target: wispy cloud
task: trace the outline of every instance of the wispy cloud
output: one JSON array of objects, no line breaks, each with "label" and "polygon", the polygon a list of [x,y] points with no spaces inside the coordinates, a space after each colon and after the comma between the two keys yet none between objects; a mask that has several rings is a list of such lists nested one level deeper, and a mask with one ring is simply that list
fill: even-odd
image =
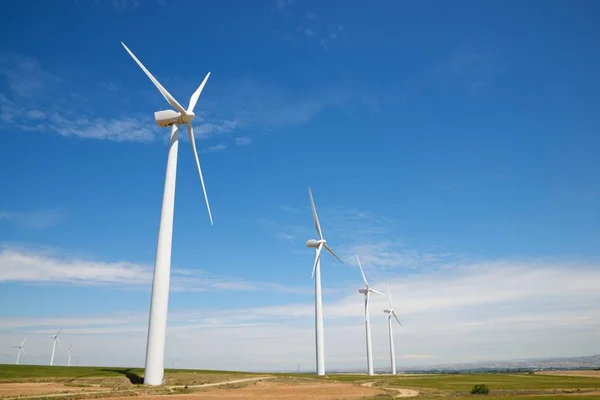
[{"label": "wispy cloud", "polygon": [[282,16],[290,18],[291,14],[290,7],[294,4],[294,0],[275,0],[275,5],[276,9]]},{"label": "wispy cloud", "polygon": [[53,73],[46,70],[33,58],[15,53],[8,53],[0,56],[0,77],[5,80],[12,96],[0,92],[0,119],[6,128],[28,131],[51,133],[63,136],[69,136],[90,139],[99,139],[119,142],[128,141],[146,142],[154,140],[158,131],[149,117],[136,115],[120,118],[116,117],[104,118],[80,112],[76,113],[71,108],[57,105],[66,102],[71,102],[76,100],[64,98],[60,101],[54,100],[46,102],[53,105],[45,106],[43,100],[58,87],[64,88],[65,81]]},{"label": "wispy cloud", "polygon": [[[103,286],[126,289],[139,288],[143,287],[148,288],[152,281],[153,267],[148,265],[134,263],[125,261],[107,262],[63,255],[52,250],[9,247],[11,246],[0,246],[0,282],[18,282],[28,284],[49,284]],[[267,290],[278,293],[306,293],[308,289],[300,287],[289,287],[275,283],[257,283],[240,280],[234,280],[209,274],[201,270],[174,267],[172,271],[172,286],[174,291],[203,291],[213,289],[237,291],[244,291]]]},{"label": "wispy cloud", "polygon": [[345,29],[343,25],[338,24],[326,23],[320,15],[312,11],[296,12],[292,12],[295,2],[291,0],[276,0],[276,10],[287,20],[291,20],[296,23],[295,34],[291,31],[285,32],[283,36],[286,40],[293,40],[294,36],[297,38],[303,38],[312,42],[327,51],[329,46],[329,43],[339,39]]},{"label": "wispy cloud", "polygon": [[216,145],[211,146],[206,149],[207,152],[216,152],[224,150],[227,148],[227,144],[225,143],[221,143]]},{"label": "wispy cloud", "polygon": [[57,224],[65,217],[64,213],[54,210],[41,210],[26,212],[7,212],[4,210],[0,209],[0,222],[5,221],[14,223],[23,228],[30,229],[43,229],[48,228]]},{"label": "wispy cloud", "polygon": [[435,87],[453,86],[474,95],[479,94],[492,88],[495,80],[506,68],[506,62],[486,46],[473,42],[466,42],[450,50],[447,54],[428,68],[424,68],[422,76],[412,79],[403,90],[398,91],[394,96],[405,100],[425,90]]},{"label": "wispy cloud", "polygon": [[0,55],[0,77],[5,80],[12,95],[18,98],[31,100],[38,96],[43,92],[50,88],[59,84],[64,81],[60,77],[42,68],[36,59],[12,52],[7,52]]},{"label": "wispy cloud", "polygon": [[236,145],[241,146],[246,146],[252,143],[252,139],[248,137],[239,137],[235,139],[235,141]]},{"label": "wispy cloud", "polygon": [[[490,260],[450,266],[419,274],[395,274],[382,279],[368,278],[373,287],[386,291],[385,283],[390,285],[395,307],[404,325],[395,330],[398,362],[402,366],[420,364],[531,357],[584,355],[596,352],[597,335],[600,330],[600,312],[596,311],[600,298],[596,284],[600,279],[600,268],[598,262],[581,260],[532,259],[528,260]],[[176,359],[182,367],[200,367],[197,359],[212,360],[205,368],[243,369],[251,361],[255,368],[267,370],[290,368],[300,362],[305,370],[314,368],[314,304],[308,300],[302,303],[281,304],[276,306],[181,309],[169,313],[167,359]],[[0,317],[0,341],[17,344],[24,335],[32,336],[27,362],[34,362],[39,357],[47,358],[50,342],[41,340],[42,335],[61,326],[65,327],[64,334],[85,351],[86,364],[95,365],[143,365],[143,344],[147,329],[147,310],[138,313],[77,317],[46,316],[41,318]],[[362,368],[364,364],[364,312],[362,296],[355,291],[361,283],[358,273],[355,282],[324,303],[327,368]],[[386,296],[373,296],[371,301],[373,342],[376,369],[388,366],[386,316],[380,311],[388,305]],[[95,350],[104,347],[114,349],[111,355]],[[114,333],[127,333],[115,339]],[[117,353],[122,354],[122,360],[113,356]]]}]

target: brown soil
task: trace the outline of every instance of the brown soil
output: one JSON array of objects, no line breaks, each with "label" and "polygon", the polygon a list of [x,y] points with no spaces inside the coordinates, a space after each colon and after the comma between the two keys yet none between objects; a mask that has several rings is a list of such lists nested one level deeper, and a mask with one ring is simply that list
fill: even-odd
[{"label": "brown soil", "polygon": [[[332,382],[324,382],[312,380],[294,379],[278,379],[276,380],[232,383],[227,385],[206,387],[192,390],[199,390],[188,394],[168,394],[162,395],[156,394],[140,393],[143,389],[139,390],[133,389],[144,400],[173,400],[218,399],[270,399],[279,398],[289,400],[317,399],[321,400],[356,399],[386,394],[384,390],[366,387],[350,383]],[[0,398],[23,396],[32,396],[73,392],[92,392],[99,391],[98,387],[83,388],[79,387],[68,387],[61,383],[1,383],[0,388]],[[131,400],[131,397],[126,395],[120,396],[113,392],[109,397],[102,396],[102,400],[118,400],[122,399]]]},{"label": "brown soil", "polygon": [[600,378],[600,371],[592,370],[576,370],[572,371],[536,371],[535,374],[540,375],[547,375],[568,376],[592,377]]},{"label": "brown soil", "polygon": [[66,386],[62,383],[0,383],[0,398],[6,397],[27,396],[55,393],[81,392],[86,391],[98,391],[99,387],[91,387],[87,388]]}]

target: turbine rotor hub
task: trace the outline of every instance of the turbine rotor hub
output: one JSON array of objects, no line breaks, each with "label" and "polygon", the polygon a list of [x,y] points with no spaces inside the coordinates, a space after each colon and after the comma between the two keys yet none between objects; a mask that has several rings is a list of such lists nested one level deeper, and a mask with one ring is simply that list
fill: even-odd
[{"label": "turbine rotor hub", "polygon": [[195,117],[195,113],[192,111],[188,112],[185,113],[187,114],[183,114],[182,117],[183,122],[188,123],[192,121]]}]

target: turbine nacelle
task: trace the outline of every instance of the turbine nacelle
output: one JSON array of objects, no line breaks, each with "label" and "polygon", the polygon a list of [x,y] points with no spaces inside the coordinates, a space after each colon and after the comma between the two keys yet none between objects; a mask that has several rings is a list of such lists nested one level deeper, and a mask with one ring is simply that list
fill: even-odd
[{"label": "turbine nacelle", "polygon": [[370,291],[367,289],[359,289],[358,292],[362,294],[366,294]]},{"label": "turbine nacelle", "polygon": [[382,311],[389,314],[393,313],[394,310],[392,309],[385,309]]},{"label": "turbine nacelle", "polygon": [[172,110],[162,110],[154,113],[155,117],[155,121],[159,127],[166,127],[170,126],[174,124],[180,124],[184,123],[182,116],[182,114],[176,111]]},{"label": "turbine nacelle", "polygon": [[322,242],[323,245],[324,244],[326,243],[326,240],[322,239],[323,240],[310,239],[306,241],[306,246],[310,248],[318,248]]}]

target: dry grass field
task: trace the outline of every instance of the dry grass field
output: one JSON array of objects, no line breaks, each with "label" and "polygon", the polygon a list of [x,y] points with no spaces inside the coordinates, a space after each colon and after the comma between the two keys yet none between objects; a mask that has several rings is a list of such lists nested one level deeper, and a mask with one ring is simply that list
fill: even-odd
[{"label": "dry grass field", "polygon": [[[379,375],[372,377],[358,374],[334,375],[323,378],[307,375],[285,374],[255,374],[225,371],[165,370],[165,385],[158,387],[149,387],[142,385],[142,370],[118,368],[19,366],[0,365],[0,400],[20,400],[80,400],[84,399],[129,400],[134,396],[143,400],[260,399],[318,399],[322,400],[353,399],[388,399],[400,397],[414,397],[419,399],[446,398],[453,400],[485,398],[492,400],[504,399],[535,400],[572,398],[577,400],[600,399],[600,371],[554,371],[533,374],[400,375],[396,376]],[[490,395],[476,396],[469,394],[473,384],[483,384],[489,385]]]}]

